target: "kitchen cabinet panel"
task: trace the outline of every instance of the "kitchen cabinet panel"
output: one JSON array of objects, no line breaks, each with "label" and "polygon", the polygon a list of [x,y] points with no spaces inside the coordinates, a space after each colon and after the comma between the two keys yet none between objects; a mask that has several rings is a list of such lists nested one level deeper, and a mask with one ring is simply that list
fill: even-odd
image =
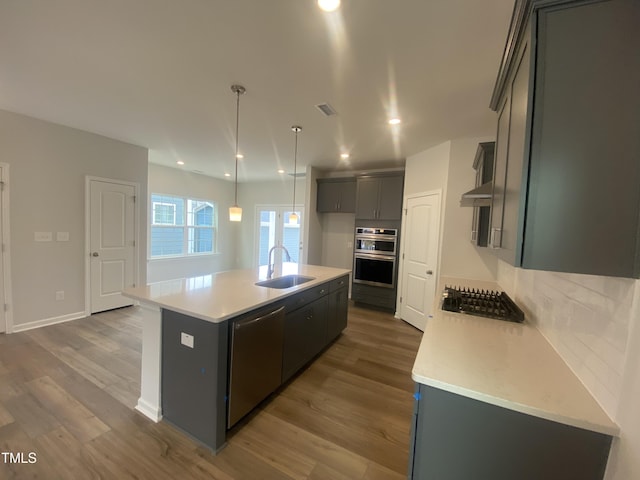
[{"label": "kitchen cabinet panel", "polygon": [[326,346],[327,338],[327,317],[329,306],[328,296],[324,296],[308,305],[288,314],[285,319],[285,329],[283,359],[283,382],[287,380],[321,351]]},{"label": "kitchen cabinet panel", "polygon": [[491,209],[491,226],[489,244],[502,259],[513,265],[518,265],[521,252],[522,235],[519,233],[521,197],[527,191],[522,189],[523,182],[525,149],[529,96],[530,66],[529,30],[525,34],[526,41],[520,50],[514,72],[509,81],[508,89],[499,114],[494,172],[494,185]]},{"label": "kitchen cabinet panel", "polygon": [[600,480],[604,477],[612,436],[570,426],[500,407],[424,385],[419,385],[415,398],[409,468],[409,478],[419,480],[435,479],[442,480],[472,479],[477,480],[528,480],[551,479]]},{"label": "kitchen cabinet panel", "polygon": [[355,178],[327,178],[317,180],[318,187],[316,208],[317,212],[324,213],[354,213],[356,201],[356,182]]},{"label": "kitchen cabinet panel", "polygon": [[402,212],[403,192],[404,174],[399,174],[387,175],[381,176],[363,176],[357,178],[356,215],[356,220],[369,220],[367,219],[390,221],[397,220],[401,220]]},{"label": "kitchen cabinet panel", "polygon": [[534,122],[529,193],[522,266],[526,268],[612,276],[639,277],[640,271],[638,264],[640,203],[640,61],[638,53],[640,42],[640,3],[632,0],[618,0],[584,5],[569,9],[541,11],[538,17],[538,55],[541,65],[536,74],[535,112],[542,112],[542,120]]},{"label": "kitchen cabinet panel", "polygon": [[636,51],[640,41],[640,3],[633,0],[571,1],[525,0],[516,2],[508,43],[491,103],[498,116],[490,245],[499,257],[516,266],[540,270],[638,278],[640,274],[640,105],[640,59]]},{"label": "kitchen cabinet panel", "polygon": [[348,283],[345,282],[345,286],[334,291],[329,294],[328,305],[327,332],[327,342],[334,340],[346,328],[347,324],[348,298]]},{"label": "kitchen cabinet panel", "polygon": [[[473,166],[476,171],[476,179],[475,188],[480,187],[483,185],[492,185],[495,148],[495,142],[482,142],[478,146]],[[471,241],[476,245],[482,247],[487,247],[489,244],[490,231],[491,209],[490,205],[473,206],[472,227]]]}]

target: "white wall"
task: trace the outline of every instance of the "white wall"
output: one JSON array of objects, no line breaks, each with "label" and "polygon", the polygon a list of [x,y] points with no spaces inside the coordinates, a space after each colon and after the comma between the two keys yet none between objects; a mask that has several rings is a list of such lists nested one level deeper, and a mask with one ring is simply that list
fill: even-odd
[{"label": "white wall", "polygon": [[[14,326],[83,314],[85,309],[85,175],[95,176],[139,183],[140,233],[140,260],[138,268],[141,284],[146,282],[147,167],[148,155],[147,149],[75,129],[0,110],[0,158],[11,166],[10,223],[13,303],[12,308]],[[53,232],[54,242],[34,242],[34,232]],[[69,232],[69,242],[55,242],[55,235],[58,231]],[[55,291],[65,291],[64,300],[55,301]]]},{"label": "white wall", "polygon": [[475,246],[470,241],[473,208],[459,206],[461,195],[475,187],[476,172],[473,168],[473,163],[479,143],[493,141],[491,137],[451,140],[445,204],[445,209],[441,271],[444,276],[481,280],[495,280],[497,273],[497,258],[488,249]]},{"label": "white wall", "polygon": [[[210,255],[161,259],[149,259],[147,263],[149,283],[175,278],[203,275],[209,273],[235,268],[237,255],[236,238],[239,234],[240,226],[229,221],[228,209],[234,200],[234,183],[190,172],[177,168],[170,168],[149,162],[148,186],[149,194],[154,193],[181,196],[213,201],[217,204],[218,212],[218,226],[217,253]],[[153,161],[155,152],[150,150],[149,159]]]},{"label": "white wall", "polygon": [[[291,208],[293,200],[293,177],[289,175],[283,175],[281,179],[274,181],[252,182],[240,183],[238,193],[238,203],[243,209],[243,216],[236,240],[238,250],[237,255],[237,268],[255,268],[255,255],[257,248],[256,206],[261,205],[282,205]],[[296,209],[303,208],[303,226],[308,220],[306,216],[307,208],[304,204],[306,195],[306,179],[304,177],[296,179]],[[303,234],[302,243],[305,239]]]},{"label": "white wall", "polygon": [[322,221],[321,214],[316,213],[317,187],[317,178],[319,178],[321,172],[317,169],[311,166],[307,166],[306,173],[306,182],[305,203],[307,215],[304,227],[305,244],[303,248],[303,263],[315,265],[322,265]]},{"label": "white wall", "polygon": [[513,267],[499,260],[497,282],[524,309],[528,319],[535,324],[609,415],[621,428],[621,438],[615,440],[606,478],[610,480],[626,480],[640,477],[640,414],[637,406],[640,395],[640,281],[632,279],[528,270]]},{"label": "white wall", "polygon": [[353,265],[353,247],[355,224],[355,213],[324,213],[320,215],[321,219],[322,237],[322,250],[321,265],[330,267],[352,269]]},{"label": "white wall", "polygon": [[405,173],[404,196],[435,190],[442,189],[440,256],[440,276],[467,278],[471,279],[493,281],[497,273],[497,259],[485,249],[474,246],[470,241],[472,209],[468,207],[460,207],[459,202],[461,194],[475,187],[475,173],[473,163],[478,143],[492,140],[486,137],[478,137],[448,141],[407,158]]},{"label": "white wall", "polygon": [[[404,195],[405,197],[412,194],[441,189],[446,197],[447,181],[451,146],[451,142],[448,141],[407,158],[405,168]],[[444,197],[443,199],[443,209],[444,207]]]}]

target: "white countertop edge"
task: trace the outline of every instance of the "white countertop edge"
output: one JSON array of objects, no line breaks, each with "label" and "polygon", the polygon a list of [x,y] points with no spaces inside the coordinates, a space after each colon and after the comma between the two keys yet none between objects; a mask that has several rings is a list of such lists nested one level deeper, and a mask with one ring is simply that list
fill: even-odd
[{"label": "white countertop edge", "polygon": [[555,414],[551,412],[534,408],[529,406],[485,394],[465,388],[418,375],[412,372],[412,378],[415,382],[489,404],[514,411],[559,423],[595,432],[612,436],[618,436],[620,429],[615,423],[605,424],[596,424],[582,419]]},{"label": "white countertop edge", "polygon": [[[123,295],[146,304],[153,305],[205,321],[212,323],[222,323],[232,318],[260,308],[267,305],[283,300],[290,296],[334,280],[351,273],[351,270],[331,267],[325,267],[310,265],[301,265],[299,266],[304,267],[328,269],[334,270],[334,273],[324,273],[315,277],[310,281],[284,289],[275,289],[278,293],[273,297],[258,301],[242,307],[227,314],[214,317],[197,311],[189,309],[183,308],[171,302],[166,302],[159,298],[152,298],[132,292],[122,291]],[[156,282],[155,285],[185,280],[187,279],[179,279],[169,280],[162,282]],[[277,275],[273,277],[275,279],[279,277],[289,275],[286,273],[282,275]],[[247,273],[254,270],[246,269]],[[304,271],[301,275],[307,275]],[[256,281],[252,281],[254,287]],[[259,277],[257,281],[262,281]],[[216,272],[224,274],[225,272]]]}]

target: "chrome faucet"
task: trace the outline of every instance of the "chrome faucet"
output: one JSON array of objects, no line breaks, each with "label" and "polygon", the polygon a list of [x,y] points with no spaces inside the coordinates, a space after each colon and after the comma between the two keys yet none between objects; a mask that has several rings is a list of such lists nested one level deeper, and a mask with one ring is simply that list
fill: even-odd
[{"label": "chrome faucet", "polygon": [[268,256],[268,262],[267,279],[271,279],[274,271],[275,265],[272,266],[271,257],[273,251],[278,248],[282,249],[286,255],[286,258],[289,263],[291,259],[289,252],[283,245],[277,245],[272,247],[269,251]]}]

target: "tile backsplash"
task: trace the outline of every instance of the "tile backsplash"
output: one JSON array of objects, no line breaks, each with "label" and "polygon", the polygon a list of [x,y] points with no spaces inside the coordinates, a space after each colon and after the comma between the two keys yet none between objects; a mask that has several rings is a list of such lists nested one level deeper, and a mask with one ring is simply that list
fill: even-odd
[{"label": "tile backsplash", "polygon": [[634,299],[637,281],[633,279],[530,270],[515,268],[501,261],[498,266],[498,283],[516,302],[525,311],[528,321],[534,323],[611,417],[615,418],[622,387],[628,337],[636,306]]}]

